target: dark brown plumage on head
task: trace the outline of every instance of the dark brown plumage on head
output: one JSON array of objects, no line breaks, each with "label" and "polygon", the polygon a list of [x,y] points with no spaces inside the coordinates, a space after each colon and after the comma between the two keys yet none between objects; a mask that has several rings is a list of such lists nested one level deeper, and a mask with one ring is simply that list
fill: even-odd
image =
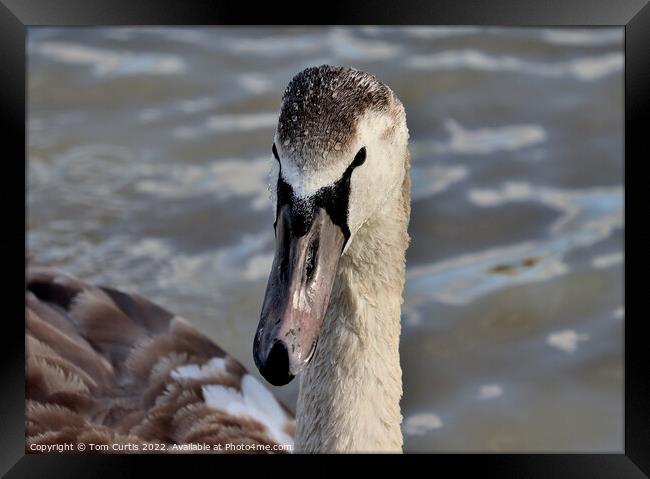
[{"label": "dark brown plumage on head", "polygon": [[392,91],[373,75],[356,69],[337,66],[322,65],[305,69],[293,77],[284,92],[277,130],[278,139],[284,151],[289,153],[297,163],[308,163],[317,159],[312,155],[322,151],[344,149],[356,134],[357,121],[368,110],[383,112],[390,108],[394,98]]}]

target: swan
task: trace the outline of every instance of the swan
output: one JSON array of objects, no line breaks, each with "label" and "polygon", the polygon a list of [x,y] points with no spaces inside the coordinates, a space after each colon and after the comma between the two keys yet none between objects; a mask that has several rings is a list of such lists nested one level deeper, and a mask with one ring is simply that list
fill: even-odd
[{"label": "swan", "polygon": [[65,441],[166,448],[198,443],[260,445],[293,444],[296,452],[402,452],[400,399],[402,386],[399,352],[400,322],[410,210],[408,131],[403,105],[390,88],[371,74],[352,68],[324,65],[305,69],[294,76],[284,92],[272,148],[270,192],[274,208],[276,248],[253,345],[253,359],[262,376],[271,384],[281,386],[300,376],[299,392],[295,419],[255,377],[189,323],[140,296],[88,284],[55,269],[33,268],[28,271],[26,333],[27,449],[57,444]]},{"label": "swan", "polygon": [[271,174],[271,195],[276,204],[276,250],[254,342],[254,360],[261,374],[273,385],[286,384],[301,372],[296,412],[296,450],[303,452],[400,452],[402,447],[400,400],[402,388],[399,352],[400,316],[405,274],[405,253],[409,243],[410,193],[408,134],[404,107],[392,90],[372,75],[356,69],[323,65],[304,69],[291,80],[284,93],[272,150],[275,161]]}]

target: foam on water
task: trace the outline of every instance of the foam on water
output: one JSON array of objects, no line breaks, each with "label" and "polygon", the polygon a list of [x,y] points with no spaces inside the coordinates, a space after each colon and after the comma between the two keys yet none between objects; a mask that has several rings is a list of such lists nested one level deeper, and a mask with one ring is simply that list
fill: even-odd
[{"label": "foam on water", "polygon": [[589,340],[589,334],[583,333],[579,333],[574,330],[564,330],[549,334],[547,341],[548,345],[565,353],[574,353],[580,343]]},{"label": "foam on water", "polygon": [[603,255],[599,255],[593,258],[592,263],[593,267],[599,269],[604,268],[608,268],[612,266],[617,265],[623,262],[624,256],[622,252],[615,252]]},{"label": "foam on water", "polygon": [[448,51],[432,54],[413,55],[406,60],[406,66],[418,70],[431,70],[436,71],[469,69],[482,71],[501,72],[512,72],[550,78],[572,77],[581,81],[594,81],[622,71],[625,57],[619,52],[612,52],[599,56],[579,58],[564,62],[559,62],[551,64],[531,61],[513,56],[504,55],[500,56],[489,55],[478,50],[460,50],[456,51]]},{"label": "foam on water", "polygon": [[219,199],[224,200],[233,198],[250,197],[250,207],[255,210],[271,209],[271,205],[267,186],[268,174],[271,164],[269,158],[259,158],[252,160],[229,159],[214,161],[203,165],[160,167],[154,174],[146,175],[141,175],[135,183],[135,191],[163,198],[189,198],[204,195],[213,195]]},{"label": "foam on water", "polygon": [[211,134],[242,133],[258,130],[268,129],[270,134],[273,135],[273,130],[277,123],[278,116],[278,112],[259,112],[261,113],[243,114],[220,114],[209,116],[203,123],[192,126],[181,126],[174,128],[173,134],[177,139],[188,140],[195,139],[204,135]]},{"label": "foam on water", "polygon": [[545,41],[554,44],[576,46],[599,46],[603,45],[612,46],[622,46],[624,39],[624,29],[566,29],[555,28],[551,29],[545,29],[541,31],[541,38]]},{"label": "foam on water", "polygon": [[419,414],[414,414],[406,418],[403,427],[404,433],[407,435],[416,435],[414,436],[424,435],[430,431],[441,428],[443,426],[443,422],[438,415],[431,413],[417,413]]},{"label": "foam on water", "polygon": [[501,386],[497,384],[487,384],[481,386],[477,395],[478,399],[483,400],[495,399],[503,395],[503,390]]},{"label": "foam on water", "polygon": [[50,60],[79,65],[90,66],[94,75],[100,77],[128,76],[148,74],[161,75],[171,75],[183,73],[185,69],[185,65],[182,59],[174,55],[164,55],[160,54],[100,49],[72,43],[50,41],[40,44],[29,51],[45,56]]},{"label": "foam on water", "polygon": [[444,127],[448,135],[447,140],[416,140],[410,147],[414,156],[420,156],[431,154],[453,153],[472,156],[496,153],[502,151],[513,151],[535,145],[544,142],[547,137],[546,131],[541,125],[529,124],[486,127],[475,129],[467,129],[451,118],[444,121]]},{"label": "foam on water", "polygon": [[444,192],[457,183],[466,179],[469,173],[468,167],[460,166],[421,166],[416,163],[411,168],[412,181],[411,188],[411,196],[413,201],[420,200],[427,197]]}]

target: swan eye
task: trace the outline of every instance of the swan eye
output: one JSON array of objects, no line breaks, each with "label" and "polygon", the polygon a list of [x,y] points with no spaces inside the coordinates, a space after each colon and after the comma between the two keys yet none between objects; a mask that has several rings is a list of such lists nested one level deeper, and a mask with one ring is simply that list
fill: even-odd
[{"label": "swan eye", "polygon": [[359,150],[354,159],[352,164],[354,168],[355,167],[363,165],[366,159],[366,147],[364,146]]},{"label": "swan eye", "polygon": [[272,146],[272,152],[274,156],[277,161],[280,161],[279,157],[275,143]]}]

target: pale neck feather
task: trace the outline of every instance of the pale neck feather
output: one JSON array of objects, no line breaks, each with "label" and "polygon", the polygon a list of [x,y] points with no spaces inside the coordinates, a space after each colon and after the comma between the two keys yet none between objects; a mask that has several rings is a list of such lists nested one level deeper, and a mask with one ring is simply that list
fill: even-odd
[{"label": "pale neck feather", "polygon": [[407,229],[410,212],[410,186],[407,154],[405,160],[405,175],[402,187],[389,192],[385,205],[358,231],[347,252],[341,259],[328,311],[323,324],[318,346],[310,365],[302,374],[296,414],[297,418],[296,448],[297,452],[401,452],[402,445],[400,401],[402,393],[401,368],[399,358],[400,316],[405,268],[405,253],[409,240]]}]

